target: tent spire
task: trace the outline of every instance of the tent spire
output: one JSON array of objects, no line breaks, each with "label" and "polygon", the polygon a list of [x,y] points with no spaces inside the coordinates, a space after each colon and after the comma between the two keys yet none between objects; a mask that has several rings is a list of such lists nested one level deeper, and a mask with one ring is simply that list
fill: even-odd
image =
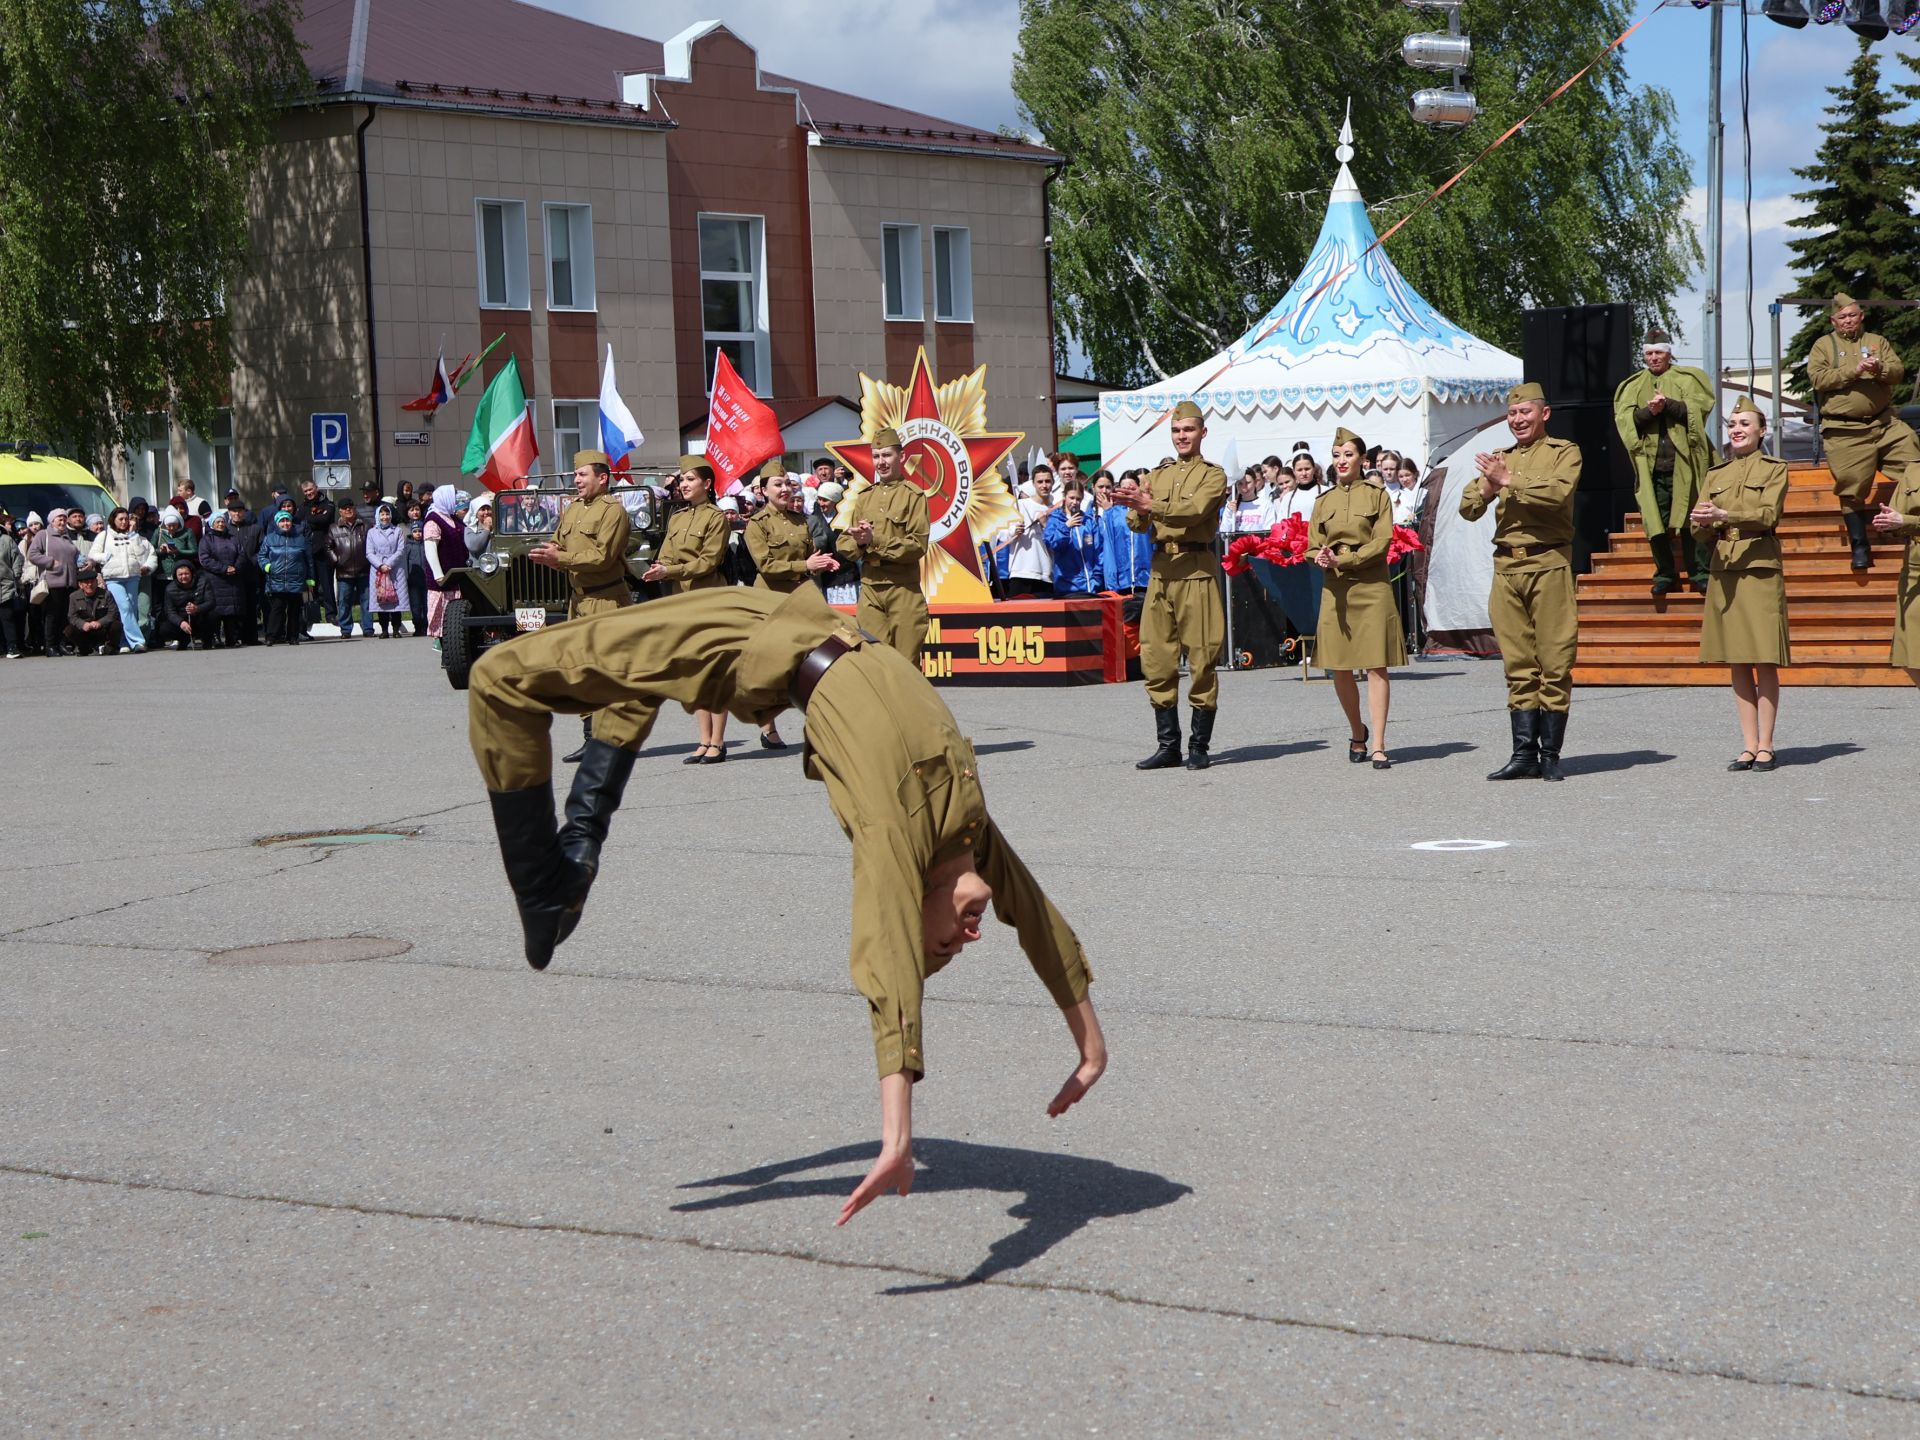
[{"label": "tent spire", "polygon": [[1355,154],[1353,146],[1354,134],[1351,123],[1351,97],[1347,99],[1346,112],[1335,153],[1340,166],[1330,198],[1330,205],[1346,201],[1361,201],[1362,197],[1348,167]]}]

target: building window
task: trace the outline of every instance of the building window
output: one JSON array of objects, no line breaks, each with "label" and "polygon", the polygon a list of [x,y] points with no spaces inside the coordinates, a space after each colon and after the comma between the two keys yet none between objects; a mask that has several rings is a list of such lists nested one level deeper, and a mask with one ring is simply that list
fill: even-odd
[{"label": "building window", "polygon": [[971,286],[970,233],[966,228],[936,227],[933,232],[935,300],[936,321],[971,322],[973,318]]},{"label": "building window", "polygon": [[134,495],[144,495],[156,505],[164,505],[174,492],[171,461],[169,417],[163,413],[151,413],[146,416],[137,449],[128,452],[130,498]]},{"label": "building window", "polygon": [[593,310],[596,305],[594,274],[592,215],[591,206],[550,204],[545,207],[547,249],[548,309]]},{"label": "building window", "polygon": [[600,449],[598,400],[568,401],[555,400],[552,404],[555,469],[571,473],[573,454],[582,449]]},{"label": "building window", "polygon": [[223,410],[216,413],[210,435],[203,437],[191,430],[185,431],[189,471],[200,497],[217,506],[233,483],[233,423],[231,410]]},{"label": "building window", "polygon": [[884,319],[917,321],[923,319],[922,274],[919,225],[883,224],[882,229],[882,262]]},{"label": "building window", "polygon": [[530,309],[525,203],[517,201],[483,200],[475,202],[480,303],[483,308]]},{"label": "building window", "polygon": [[764,222],[761,218],[702,214],[698,220],[701,273],[701,292],[706,374],[710,386],[718,354],[724,351],[744,382],[759,395],[770,394],[767,299],[764,282]]}]

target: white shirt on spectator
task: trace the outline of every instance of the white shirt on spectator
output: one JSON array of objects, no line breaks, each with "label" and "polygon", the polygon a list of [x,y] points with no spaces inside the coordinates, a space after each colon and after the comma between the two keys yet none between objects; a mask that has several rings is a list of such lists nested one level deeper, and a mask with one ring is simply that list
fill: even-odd
[{"label": "white shirt on spectator", "polygon": [[1396,484],[1384,486],[1393,506],[1393,521],[1394,525],[1417,526],[1420,512],[1424,502],[1425,486],[1419,484],[1409,487]]},{"label": "white shirt on spectator", "polygon": [[1026,527],[1021,535],[1010,542],[1007,549],[1009,577],[1051,582],[1053,574],[1053,562],[1044,540],[1044,529],[1050,508],[1024,495],[1017,500],[1018,511]]}]

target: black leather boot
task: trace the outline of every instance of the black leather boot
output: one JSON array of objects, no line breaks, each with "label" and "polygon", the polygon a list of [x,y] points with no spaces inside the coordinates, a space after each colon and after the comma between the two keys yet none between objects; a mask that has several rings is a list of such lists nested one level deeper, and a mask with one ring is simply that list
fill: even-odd
[{"label": "black leather boot", "polygon": [[1190,714],[1190,724],[1187,757],[1184,767],[1191,771],[1196,771],[1208,769],[1211,763],[1209,750],[1216,712],[1212,710],[1193,709]]},{"label": "black leather boot", "polygon": [[1567,712],[1538,712],[1539,775],[1545,781],[1560,781],[1564,778],[1560,770],[1561,750],[1569,716]]},{"label": "black leather boot", "polygon": [[1852,570],[1861,571],[1871,569],[1872,559],[1867,515],[1860,511],[1845,511],[1842,516],[1850,543],[1851,557],[1850,562]]},{"label": "black leather boot", "polygon": [[582,718],[583,740],[581,746],[561,758],[561,763],[576,764],[580,762],[587,751],[588,746],[592,740],[591,715]]},{"label": "black leather boot", "polygon": [[1504,766],[1488,775],[1486,779],[1498,781],[1539,777],[1541,773],[1538,755],[1539,727],[1542,712],[1526,709],[1511,709],[1509,713],[1512,734],[1513,750],[1509,760]]},{"label": "black leather boot", "polygon": [[488,794],[505,869],[514,895],[523,930],[526,960],[535,970],[544,970],[565,933],[569,934],[583,907],[592,877],[566,858],[559,845],[551,782],[529,788]]},{"label": "black leather boot", "polygon": [[1152,755],[1135,765],[1138,771],[1180,767],[1182,763],[1177,707],[1170,706],[1165,708],[1154,708],[1154,714],[1158,747]]},{"label": "black leather boot", "polygon": [[[612,816],[618,810],[637,758],[634,753],[599,741],[589,741],[582,747],[583,753],[564,807],[565,819],[558,832],[559,846],[566,859],[576,865],[589,885],[597,876],[601,850],[609,832]],[[584,892],[581,907],[574,909],[560,927],[556,943],[563,943],[574,930],[584,906]]]}]

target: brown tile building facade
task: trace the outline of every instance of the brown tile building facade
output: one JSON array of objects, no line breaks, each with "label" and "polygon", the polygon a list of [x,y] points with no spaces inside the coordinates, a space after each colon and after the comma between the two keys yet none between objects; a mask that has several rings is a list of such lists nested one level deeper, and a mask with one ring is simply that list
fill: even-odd
[{"label": "brown tile building facade", "polygon": [[[164,496],[187,473],[206,495],[235,480],[251,500],[312,475],[311,416],[345,414],[353,486],[455,483],[480,386],[515,355],[547,465],[578,444],[595,445],[600,365],[611,344],[621,391],[646,434],[642,463],[665,466],[702,432],[708,376],[719,349],[784,414],[794,456],[846,435],[861,371],[902,381],[923,344],[945,379],[987,363],[992,423],[1052,439],[1053,374],[1044,187],[1058,157],[1029,144],[761,72],[752,46],[715,21],[660,43],[593,26],[510,0],[309,0],[302,27],[320,103],[287,115],[262,176],[253,221],[256,265],[229,298],[236,349],[231,408],[215,437],[190,436],[158,415],[121,471],[129,493]],[[503,333],[508,339],[432,425],[401,405],[427,392],[441,347],[451,366]]]}]

